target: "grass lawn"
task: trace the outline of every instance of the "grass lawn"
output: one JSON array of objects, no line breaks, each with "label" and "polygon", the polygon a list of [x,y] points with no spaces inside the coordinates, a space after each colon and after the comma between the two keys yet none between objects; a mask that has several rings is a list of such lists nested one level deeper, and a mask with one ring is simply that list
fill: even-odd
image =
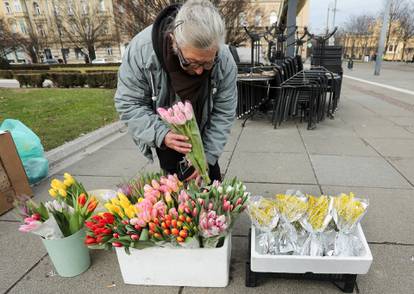
[{"label": "grass lawn", "polygon": [[21,121],[34,131],[41,139],[45,150],[49,150],[75,138],[118,120],[118,116],[114,107],[113,98],[115,90],[101,89],[0,89],[0,124],[4,119],[9,118],[17,119]]}]

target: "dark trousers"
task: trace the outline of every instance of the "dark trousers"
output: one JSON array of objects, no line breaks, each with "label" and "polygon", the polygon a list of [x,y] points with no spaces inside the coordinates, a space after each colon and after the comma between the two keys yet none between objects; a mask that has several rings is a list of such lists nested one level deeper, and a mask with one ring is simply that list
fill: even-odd
[{"label": "dark trousers", "polygon": [[[184,155],[169,148],[161,149],[157,148],[156,151],[160,163],[160,167],[168,174],[174,174],[178,172],[178,163],[183,159]],[[216,180],[220,181],[222,180],[220,168],[218,162],[214,165],[209,165],[209,176],[212,181]]]}]

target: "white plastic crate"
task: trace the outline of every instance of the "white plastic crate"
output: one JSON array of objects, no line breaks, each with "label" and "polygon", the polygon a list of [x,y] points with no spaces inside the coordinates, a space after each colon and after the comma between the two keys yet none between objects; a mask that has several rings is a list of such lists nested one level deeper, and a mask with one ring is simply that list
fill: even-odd
[{"label": "white plastic crate", "polygon": [[126,284],[147,285],[172,286],[209,287],[227,287],[229,280],[229,270],[231,255],[231,235],[226,237],[223,246],[219,248],[203,248],[195,249],[150,247],[142,250],[130,249],[130,256],[125,252],[124,248],[116,248],[118,260],[123,279]]},{"label": "white plastic crate", "polygon": [[250,261],[251,271],[256,272],[279,273],[304,273],[327,274],[365,274],[369,271],[373,258],[360,224],[358,224],[357,231],[357,235],[363,243],[364,249],[361,256],[342,257],[336,256],[319,256],[281,255],[265,255],[261,254],[256,251],[256,230],[252,225],[251,236],[251,259]]}]

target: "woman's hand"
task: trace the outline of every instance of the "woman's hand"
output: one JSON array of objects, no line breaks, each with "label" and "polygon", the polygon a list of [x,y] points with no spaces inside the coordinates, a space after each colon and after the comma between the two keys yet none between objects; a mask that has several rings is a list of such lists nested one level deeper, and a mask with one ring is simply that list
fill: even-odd
[{"label": "woman's hand", "polygon": [[180,153],[185,154],[189,153],[191,150],[191,144],[187,143],[189,139],[185,136],[176,134],[171,131],[169,131],[165,137],[164,139],[164,143],[167,147],[176,151]]}]

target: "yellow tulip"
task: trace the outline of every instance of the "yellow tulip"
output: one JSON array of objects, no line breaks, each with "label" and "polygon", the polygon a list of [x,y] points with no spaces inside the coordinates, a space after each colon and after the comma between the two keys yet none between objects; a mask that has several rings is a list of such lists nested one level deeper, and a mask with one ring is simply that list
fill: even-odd
[{"label": "yellow tulip", "polygon": [[145,198],[141,197],[138,199],[138,203],[142,202],[144,199]]},{"label": "yellow tulip", "polygon": [[106,209],[112,213],[118,214],[122,219],[124,217],[124,213],[122,212],[121,208],[117,206],[110,203],[107,203],[104,205]]},{"label": "yellow tulip", "polygon": [[120,200],[119,202],[118,198],[114,198],[116,197],[113,198],[110,200],[113,205],[120,205]]},{"label": "yellow tulip", "polygon": [[59,195],[63,196],[61,197],[66,197],[67,195],[67,193],[65,189],[59,189],[58,191]]},{"label": "yellow tulip", "polygon": [[63,189],[67,188],[66,187],[64,184],[64,183],[57,179],[53,179],[51,182],[51,187],[56,190]]},{"label": "yellow tulip", "polygon": [[49,189],[49,195],[52,197],[57,197],[58,194],[56,190],[54,189]]},{"label": "yellow tulip", "polygon": [[125,213],[129,219],[134,218],[136,215],[136,210],[134,206],[132,205],[130,205],[126,210],[125,208]]}]

